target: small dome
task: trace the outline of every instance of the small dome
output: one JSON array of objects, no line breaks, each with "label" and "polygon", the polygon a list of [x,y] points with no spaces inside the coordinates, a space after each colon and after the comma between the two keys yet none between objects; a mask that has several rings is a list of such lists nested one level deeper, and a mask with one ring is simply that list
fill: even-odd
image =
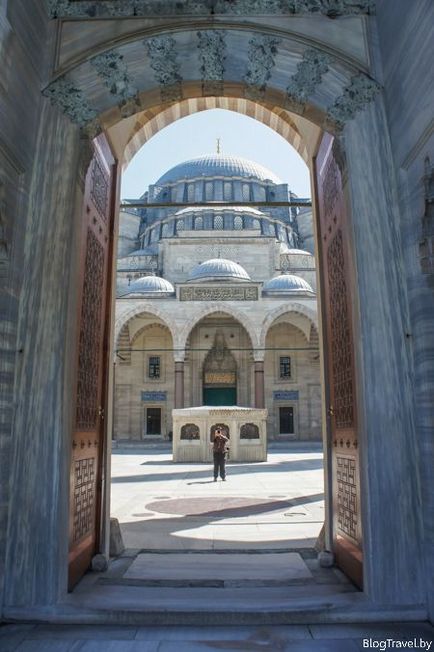
[{"label": "small dome", "polygon": [[235,281],[249,281],[251,280],[245,269],[240,265],[230,260],[220,258],[208,260],[198,265],[192,270],[189,281],[210,281],[214,280]]},{"label": "small dome", "polygon": [[314,296],[315,294],[309,283],[299,276],[292,274],[282,274],[282,275],[272,278],[263,285],[263,293],[271,295],[276,294],[305,295]]},{"label": "small dome", "polygon": [[163,278],[156,276],[143,276],[132,282],[128,289],[128,294],[162,294],[166,295],[175,293],[174,288],[171,283]]},{"label": "small dome", "polygon": [[312,258],[312,254],[309,251],[298,249],[293,248],[287,250],[286,253],[292,255],[304,255],[311,256]]}]

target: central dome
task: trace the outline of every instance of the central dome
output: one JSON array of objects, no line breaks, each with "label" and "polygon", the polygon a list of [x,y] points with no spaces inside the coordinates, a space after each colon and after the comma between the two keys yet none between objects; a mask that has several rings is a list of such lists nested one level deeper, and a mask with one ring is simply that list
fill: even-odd
[{"label": "central dome", "polygon": [[156,185],[161,185],[178,181],[182,179],[191,179],[201,177],[234,177],[253,178],[262,181],[268,181],[274,184],[282,184],[281,180],[272,172],[263,166],[252,161],[239,157],[233,157],[216,154],[201,157],[183,162],[170,169],[158,180]]},{"label": "central dome", "polygon": [[208,260],[198,265],[192,270],[189,281],[211,281],[215,280],[232,281],[249,281],[251,280],[245,269],[240,265],[228,259],[217,258]]}]

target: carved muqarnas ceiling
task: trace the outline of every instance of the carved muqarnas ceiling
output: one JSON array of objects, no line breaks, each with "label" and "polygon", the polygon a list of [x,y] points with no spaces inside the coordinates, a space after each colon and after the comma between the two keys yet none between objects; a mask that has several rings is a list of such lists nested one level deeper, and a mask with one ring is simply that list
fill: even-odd
[{"label": "carved muqarnas ceiling", "polygon": [[79,17],[84,18],[107,17],[142,17],[160,15],[224,15],[296,14],[313,13],[325,15],[334,18],[345,15],[356,15],[372,13],[374,9],[374,0],[187,0],[47,0],[50,13],[52,17]]}]

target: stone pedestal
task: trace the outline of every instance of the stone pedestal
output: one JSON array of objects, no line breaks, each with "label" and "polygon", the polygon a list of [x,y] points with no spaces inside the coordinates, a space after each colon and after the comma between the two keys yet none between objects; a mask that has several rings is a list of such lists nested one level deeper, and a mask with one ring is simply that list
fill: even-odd
[{"label": "stone pedestal", "polygon": [[266,428],[267,410],[241,407],[202,407],[176,409],[172,411],[173,421],[173,462],[212,462],[212,435],[213,427],[217,425],[223,426],[223,430],[227,429],[230,442],[229,460],[240,462],[250,462],[267,461],[267,435]]}]

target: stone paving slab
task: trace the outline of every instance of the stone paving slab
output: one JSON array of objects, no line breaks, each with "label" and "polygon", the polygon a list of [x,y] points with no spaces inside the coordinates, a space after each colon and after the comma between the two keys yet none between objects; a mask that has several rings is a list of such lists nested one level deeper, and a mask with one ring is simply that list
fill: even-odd
[{"label": "stone paving slab", "polygon": [[232,581],[243,580],[273,581],[290,582],[294,580],[309,580],[314,578],[299,553],[287,553],[262,555],[258,554],[227,554],[223,555],[207,554],[191,554],[165,555],[140,554],[133,562],[123,577],[147,580],[207,580]]},{"label": "stone paving slab", "polygon": [[[426,641],[433,641],[434,627],[426,623],[400,623],[357,625],[317,625],[218,627],[137,627],[89,626],[4,626],[0,628],[0,651],[16,652],[206,652],[224,650],[255,652],[261,650],[271,652],[360,652],[367,647],[363,647],[363,638],[367,637],[376,640],[384,638],[407,641],[419,636]],[[18,641],[17,635],[24,637]]]},{"label": "stone paving slab", "polygon": [[112,478],[111,493],[112,515],[119,519],[126,547],[134,548],[179,550],[241,548],[249,542],[260,548],[272,547],[276,549],[313,546],[319,533],[324,518],[322,452],[319,446],[306,445],[296,448],[289,446],[269,451],[268,462],[253,464],[228,464],[227,482],[212,482],[210,464],[173,464],[169,449],[115,450],[112,459]]}]

